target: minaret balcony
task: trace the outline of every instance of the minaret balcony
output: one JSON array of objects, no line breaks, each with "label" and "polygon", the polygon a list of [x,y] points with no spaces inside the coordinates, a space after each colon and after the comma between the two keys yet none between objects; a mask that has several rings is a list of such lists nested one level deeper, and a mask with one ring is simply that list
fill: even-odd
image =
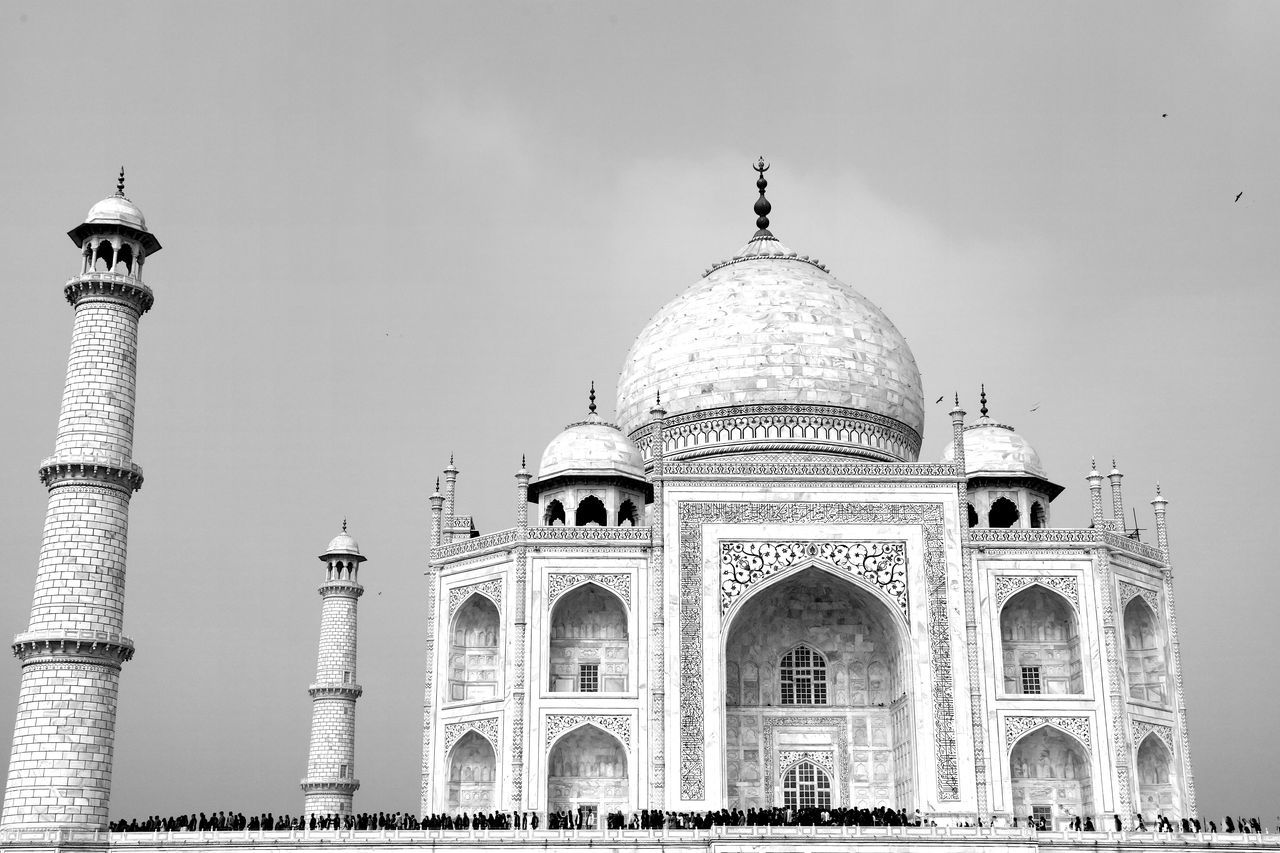
[{"label": "minaret balcony", "polygon": [[135,649],[132,639],[117,633],[69,629],[26,632],[16,635],[12,644],[13,653],[24,663],[65,662],[83,662],[100,663],[117,667],[133,657]]},{"label": "minaret balcony", "polygon": [[318,683],[310,684],[308,691],[312,698],[340,698],[352,700],[358,699],[363,694],[363,687],[357,684],[331,683]]},{"label": "minaret balcony", "polygon": [[96,480],[125,487],[131,492],[140,490],[143,480],[143,469],[129,458],[119,454],[96,452],[87,454],[66,453],[56,454],[42,460],[38,472],[41,483],[47,487],[69,480]]},{"label": "minaret balcony", "polygon": [[360,782],[355,779],[336,777],[309,777],[301,780],[301,787],[305,794],[316,793],[334,793],[351,794],[360,788]]},{"label": "minaret balcony", "polygon": [[137,308],[142,314],[151,308],[154,302],[154,292],[137,277],[129,274],[109,272],[92,271],[69,279],[64,287],[64,294],[68,302],[74,306],[86,298],[95,298],[126,302]]}]

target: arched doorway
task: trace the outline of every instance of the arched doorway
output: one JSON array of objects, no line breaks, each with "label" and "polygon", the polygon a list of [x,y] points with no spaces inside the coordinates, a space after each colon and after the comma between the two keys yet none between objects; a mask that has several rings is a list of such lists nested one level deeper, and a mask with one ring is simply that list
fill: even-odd
[{"label": "arched doorway", "polygon": [[450,638],[449,679],[449,701],[457,701],[491,698],[498,695],[498,661],[500,634],[500,620],[496,605],[488,598],[477,593],[470,596],[459,608],[454,617]]},{"label": "arched doorway", "polygon": [[1179,804],[1175,782],[1175,771],[1171,753],[1159,737],[1153,731],[1145,737],[1139,747],[1137,755],[1137,770],[1139,782],[1140,813],[1148,824],[1154,824],[1160,813],[1171,819],[1179,817]]},{"label": "arched doorway", "polygon": [[490,809],[496,802],[496,757],[492,746],[488,740],[473,730],[459,739],[451,751],[449,763],[448,806],[452,812],[464,811],[469,813]]},{"label": "arched doorway", "polygon": [[550,671],[548,689],[553,692],[618,693],[626,691],[629,668],[629,642],[626,610],[621,600],[614,594],[593,583],[587,583],[563,595],[555,604],[551,612]]},{"label": "arched doorway", "polygon": [[1124,608],[1124,634],[1126,669],[1130,698],[1166,705],[1168,701],[1167,683],[1168,671],[1165,659],[1163,638],[1154,612],[1142,597],[1136,595]]},{"label": "arched doorway", "polygon": [[731,616],[725,645],[725,804],[732,809],[780,807],[791,797],[827,796],[831,806],[914,808],[914,726],[911,719],[908,647],[900,617],[874,593],[849,580],[815,567],[791,573],[761,588],[743,602]]},{"label": "arched doorway", "polygon": [[603,818],[610,811],[630,812],[627,757],[623,746],[615,737],[588,723],[575,729],[556,741],[548,757],[548,812],[565,812],[575,817],[582,816],[584,826],[603,825]]},{"label": "arched doorway", "polygon": [[1074,609],[1064,597],[1038,584],[1034,584],[1009,599],[1000,613],[1005,693],[1024,695],[1047,694],[1082,694],[1084,689],[1079,637]]},{"label": "arched doorway", "polygon": [[1024,735],[1015,745],[1009,758],[1013,812],[1020,820],[1043,819],[1050,829],[1063,829],[1073,817],[1089,817],[1094,815],[1092,768],[1089,754],[1075,738],[1052,726],[1042,726]]}]

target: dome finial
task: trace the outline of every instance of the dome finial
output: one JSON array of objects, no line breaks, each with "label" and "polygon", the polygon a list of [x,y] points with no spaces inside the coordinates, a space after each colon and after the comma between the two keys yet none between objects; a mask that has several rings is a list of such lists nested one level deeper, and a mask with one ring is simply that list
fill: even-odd
[{"label": "dome finial", "polygon": [[125,177],[125,172],[123,164],[120,169],[117,185],[117,189],[115,195],[119,197],[124,197]]},{"label": "dome finial", "polygon": [[754,237],[773,237],[772,233],[768,230],[769,222],[768,215],[771,210],[771,205],[765,196],[767,184],[764,174],[770,167],[761,155],[753,168],[759,175],[756,185],[759,191],[759,196],[754,206],[754,211],[757,215],[756,222],[758,229]]},{"label": "dome finial", "polygon": [[589,413],[593,415],[596,413],[597,407],[595,400],[596,400],[596,394],[594,386],[594,381],[592,380],[590,385],[589,400]]},{"label": "dome finial", "polygon": [[980,411],[983,418],[988,418],[987,397],[985,391],[985,386],[984,382],[981,386],[980,395],[980,402],[981,406]]}]

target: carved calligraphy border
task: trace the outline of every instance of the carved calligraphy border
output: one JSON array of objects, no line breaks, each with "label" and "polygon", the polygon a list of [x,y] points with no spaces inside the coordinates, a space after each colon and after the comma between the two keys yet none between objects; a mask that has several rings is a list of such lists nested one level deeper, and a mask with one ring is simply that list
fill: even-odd
[{"label": "carved calligraphy border", "polygon": [[786,770],[780,755],[774,758],[775,729],[787,727],[798,727],[810,731],[822,731],[836,735],[836,767],[841,768],[837,772],[834,767],[829,767],[838,778],[840,803],[847,804],[849,800],[848,780],[849,748],[846,717],[837,716],[787,716],[787,717],[763,717],[763,754],[765,758],[765,792],[771,805],[780,805],[773,801],[775,779]]}]

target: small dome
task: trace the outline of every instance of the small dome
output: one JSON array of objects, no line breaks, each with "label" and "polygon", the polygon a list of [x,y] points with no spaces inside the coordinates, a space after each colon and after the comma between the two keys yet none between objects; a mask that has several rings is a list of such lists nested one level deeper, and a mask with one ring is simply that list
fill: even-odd
[{"label": "small dome", "polygon": [[540,482],[558,476],[619,475],[635,479],[644,480],[643,462],[639,449],[613,424],[607,423],[593,411],[586,420],[569,425],[548,444],[542,456],[539,471]]},{"label": "small dome", "polygon": [[914,462],[924,421],[923,391],[916,361],[903,335],[874,303],[827,272],[818,262],[799,255],[770,235],[756,237],[730,260],[721,263],[658,311],[638,336],[625,359],[617,386],[617,410],[622,429],[632,434],[650,421],[650,413],[657,391],[670,416],[747,405],[818,405],[866,413],[904,426],[916,448],[903,454]]},{"label": "small dome", "polygon": [[142,231],[147,231],[145,219],[141,211],[133,202],[121,195],[114,195],[104,199],[91,207],[86,216],[85,222],[89,224],[115,224],[122,225]]},{"label": "small dome", "polygon": [[[1048,481],[1048,476],[1036,450],[1010,426],[997,423],[985,417],[965,428],[964,439],[966,474],[971,477],[984,475],[989,476],[1028,475]],[[954,445],[948,441],[940,458],[942,462],[954,462]]]},{"label": "small dome", "polygon": [[344,521],[343,531],[332,539],[324,552],[319,558],[323,560],[331,556],[343,555],[356,557],[361,562],[366,559],[361,553],[357,542],[346,530],[346,526]]}]

